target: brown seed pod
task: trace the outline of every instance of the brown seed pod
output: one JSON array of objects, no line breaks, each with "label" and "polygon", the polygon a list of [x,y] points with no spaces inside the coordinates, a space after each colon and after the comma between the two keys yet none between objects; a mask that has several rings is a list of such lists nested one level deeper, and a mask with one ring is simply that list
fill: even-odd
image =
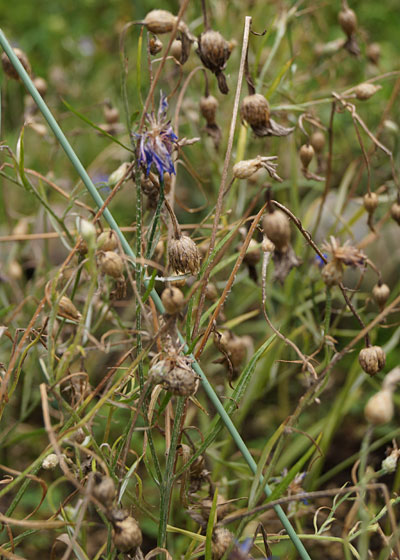
[{"label": "brown seed pod", "polygon": [[243,260],[246,263],[253,266],[257,264],[260,261],[261,257],[261,251],[258,245],[259,245],[255,239],[251,239],[245,255]]},{"label": "brown seed pod", "polygon": [[379,202],[379,199],[377,194],[373,192],[364,195],[363,202],[364,206],[366,210],[369,214],[373,214],[377,207]]},{"label": "brown seed pod", "polygon": [[128,515],[123,520],[114,522],[114,530],[113,541],[115,546],[119,551],[127,553],[130,552],[135,552],[137,548],[141,546],[142,542],[142,533],[137,522],[133,517]]},{"label": "brown seed pod", "polygon": [[185,305],[185,298],[183,293],[179,288],[174,286],[171,286],[164,289],[161,295],[161,299],[167,313],[171,315],[175,315],[181,311]]},{"label": "brown seed pod", "polygon": [[381,86],[378,86],[371,83],[361,83],[355,87],[354,92],[358,100],[367,100],[371,97],[380,89],[381,89]]},{"label": "brown seed pod", "polygon": [[216,301],[218,298],[218,292],[216,287],[214,283],[210,282],[209,281],[205,288],[205,295],[208,300],[212,301]]},{"label": "brown seed pod", "polygon": [[265,214],[262,221],[263,230],[265,234],[274,244],[277,251],[282,252],[286,251],[291,238],[290,223],[288,217],[280,210],[274,210],[273,212]]},{"label": "brown seed pod", "polygon": [[200,253],[194,241],[189,237],[185,235],[181,235],[178,239],[173,238],[169,241],[168,248],[168,255],[170,264],[175,271],[179,273],[189,273],[195,275],[200,271]]},{"label": "brown seed pod", "polygon": [[156,9],[149,12],[146,16],[143,23],[149,31],[155,34],[161,34],[171,32],[174,26],[176,21],[176,17],[168,11],[160,9]]},{"label": "brown seed pod", "polygon": [[263,95],[257,93],[255,94],[246,96],[242,101],[240,111],[242,120],[246,121],[253,129],[260,129],[268,125],[270,114],[269,103]]},{"label": "brown seed pod", "polygon": [[206,120],[208,125],[214,125],[216,122],[216,113],[219,104],[217,99],[213,95],[209,95],[206,97],[202,97],[200,101],[200,110],[202,115]]},{"label": "brown seed pod", "polygon": [[312,160],[315,153],[313,146],[310,144],[303,144],[300,149],[299,151],[299,155],[303,168],[307,169],[309,165]]},{"label": "brown seed pod", "polygon": [[197,52],[204,66],[216,75],[220,91],[224,94],[228,93],[229,89],[227,85],[225,77],[222,71],[225,67],[231,52],[229,44],[218,31],[208,30],[201,34],[198,40],[198,48]]},{"label": "brown seed pod", "polygon": [[212,536],[212,541],[211,545],[212,555],[213,560],[220,560],[224,555],[233,543],[234,535],[227,529],[221,527],[214,529]]},{"label": "brown seed pod", "polygon": [[187,358],[181,356],[170,360],[168,356],[164,359],[156,362],[150,367],[149,374],[152,380],[156,384],[161,384],[163,388],[175,395],[188,397],[196,393],[199,383],[198,377],[191,367]]},{"label": "brown seed pod", "polygon": [[338,284],[342,281],[343,277],[343,267],[340,261],[334,259],[329,262],[323,267],[321,272],[323,280],[327,286],[331,287]]},{"label": "brown seed pod", "polygon": [[33,81],[33,83],[41,96],[44,97],[47,91],[47,83],[45,79],[40,77],[36,77]]},{"label": "brown seed pod", "polygon": [[79,322],[82,316],[73,303],[67,296],[62,296],[59,302],[58,315],[73,321]]},{"label": "brown seed pod", "polygon": [[[2,66],[5,73],[10,79],[20,80],[19,74],[16,70],[5,52],[3,52],[1,56]],[[18,59],[28,74],[31,76],[31,67],[27,56],[22,50],[18,48],[14,48],[13,50]]]},{"label": "brown seed pod", "polygon": [[159,38],[155,36],[152,36],[149,40],[149,50],[151,55],[154,56],[160,52],[161,52],[162,48],[163,48],[163,44]]},{"label": "brown seed pod", "polygon": [[357,27],[357,18],[355,12],[351,9],[345,8],[339,12],[338,16],[338,20],[341,27],[349,38],[355,31]]},{"label": "brown seed pod", "polygon": [[99,481],[94,488],[93,493],[94,497],[98,500],[108,509],[111,507],[116,497],[116,490],[114,482],[112,478],[107,476],[104,476],[99,479]]},{"label": "brown seed pod", "polygon": [[182,41],[178,39],[175,39],[172,43],[170,50],[170,54],[179,62],[181,61],[182,51]]},{"label": "brown seed pod", "polygon": [[386,361],[386,356],[382,348],[378,346],[371,346],[362,349],[359,354],[359,362],[362,369],[368,374],[372,376],[382,370],[385,365]]},{"label": "brown seed pod", "polygon": [[391,207],[390,211],[392,219],[398,223],[400,226],[400,205],[398,202],[394,202]]},{"label": "brown seed pod", "polygon": [[366,51],[366,55],[370,62],[374,64],[378,64],[380,57],[381,53],[381,49],[379,44],[375,42],[368,45],[367,44]]},{"label": "brown seed pod", "polygon": [[380,308],[384,308],[383,307],[386,303],[390,295],[390,289],[388,285],[383,283],[378,283],[373,287],[372,294],[373,298]]},{"label": "brown seed pod", "polygon": [[114,278],[120,278],[123,274],[124,265],[121,257],[116,253],[112,251],[107,251],[100,254],[100,268],[102,273],[110,276]]},{"label": "brown seed pod", "polygon": [[394,414],[394,409],[392,391],[388,389],[383,389],[378,392],[369,399],[364,409],[364,414],[368,422],[374,425],[381,425],[390,422]]},{"label": "brown seed pod", "polygon": [[325,144],[325,136],[322,131],[318,130],[311,135],[310,142],[316,153],[320,153],[323,151]]},{"label": "brown seed pod", "polygon": [[101,233],[97,238],[97,249],[104,251],[114,251],[118,246],[117,236],[114,230],[109,230]]}]

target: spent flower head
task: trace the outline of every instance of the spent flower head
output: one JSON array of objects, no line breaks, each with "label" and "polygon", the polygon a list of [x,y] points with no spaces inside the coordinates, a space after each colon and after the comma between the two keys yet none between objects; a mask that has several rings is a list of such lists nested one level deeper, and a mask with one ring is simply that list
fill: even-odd
[{"label": "spent flower head", "polygon": [[160,101],[157,115],[153,112],[146,114],[145,131],[137,135],[139,142],[139,163],[143,164],[146,168],[147,176],[153,163],[162,179],[165,172],[175,173],[174,165],[172,159],[172,152],[178,140],[166,115],[168,106],[166,96],[160,91]]},{"label": "spent flower head", "polygon": [[361,250],[351,245],[348,240],[341,246],[338,241],[335,237],[331,236],[329,242],[324,242],[322,245],[322,250],[332,255],[332,259],[348,266],[361,267],[365,265],[367,258],[365,254]]}]

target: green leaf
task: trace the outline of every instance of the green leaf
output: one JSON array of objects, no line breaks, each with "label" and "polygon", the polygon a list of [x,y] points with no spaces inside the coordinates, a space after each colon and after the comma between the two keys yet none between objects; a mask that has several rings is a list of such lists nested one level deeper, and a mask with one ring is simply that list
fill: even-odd
[{"label": "green leaf", "polygon": [[209,517],[207,525],[206,537],[205,550],[205,560],[212,560],[212,551],[211,547],[212,541],[212,536],[215,522],[216,522],[217,501],[218,495],[218,488],[216,488],[213,499]]}]

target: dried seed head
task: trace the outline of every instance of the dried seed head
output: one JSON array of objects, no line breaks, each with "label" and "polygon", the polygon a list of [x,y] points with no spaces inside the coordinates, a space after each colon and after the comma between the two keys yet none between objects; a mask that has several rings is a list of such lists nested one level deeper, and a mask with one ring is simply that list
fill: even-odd
[{"label": "dried seed head", "polygon": [[400,205],[398,202],[394,202],[392,205],[390,210],[391,216],[393,219],[394,220],[400,225]]},{"label": "dried seed head", "polygon": [[355,89],[354,90],[355,95],[358,100],[367,100],[371,97],[380,89],[381,89],[381,86],[378,86],[371,83],[362,83],[358,85],[357,85]]},{"label": "dried seed head", "polygon": [[368,422],[374,425],[381,425],[390,422],[394,414],[394,408],[392,395],[392,391],[387,389],[383,389],[371,397],[368,401],[364,409],[364,415]]},{"label": "dried seed head", "polygon": [[72,435],[71,439],[76,442],[76,443],[81,444],[83,443],[86,437],[86,435],[82,427],[79,427]]},{"label": "dried seed head", "polygon": [[378,283],[373,287],[372,294],[373,298],[380,308],[382,308],[386,303],[390,295],[390,289],[388,285],[383,283]]},{"label": "dried seed head", "polygon": [[172,43],[170,50],[170,54],[179,62],[181,61],[182,51],[182,41],[178,39],[175,39]]},{"label": "dried seed head", "polygon": [[345,8],[339,12],[338,19],[340,25],[345,33],[349,37],[354,33],[357,27],[357,18],[355,12],[351,9]]},{"label": "dried seed head", "polygon": [[[217,500],[217,510],[216,508],[217,516],[217,521],[222,520],[230,511],[230,504],[226,502],[226,498],[222,495],[218,493]],[[203,499],[199,502],[202,518],[206,521],[208,521],[211,511],[213,501],[212,497],[208,497]]]},{"label": "dried seed head", "polygon": [[323,280],[327,286],[333,287],[332,286],[340,284],[343,278],[343,266],[340,261],[334,259],[329,262],[323,267],[321,272]]},{"label": "dried seed head", "polygon": [[228,341],[226,345],[227,350],[231,361],[233,366],[236,368],[240,366],[246,357],[247,353],[247,345],[245,340],[241,337],[233,335]]},{"label": "dried seed head", "polygon": [[163,44],[159,38],[155,36],[152,36],[149,41],[149,50],[151,55],[153,56],[157,54],[162,51],[163,45]]},{"label": "dried seed head", "polygon": [[365,348],[360,351],[359,356],[359,362],[362,369],[367,373],[372,376],[382,370],[385,365],[386,361],[386,356],[382,348],[378,346],[371,346]]},{"label": "dried seed head", "polygon": [[189,396],[195,394],[199,384],[198,377],[191,367],[189,359],[183,356],[171,357],[166,355],[165,359],[155,362],[151,367],[149,371],[149,375],[155,384],[161,384],[163,388],[178,396]]},{"label": "dried seed head", "polygon": [[97,249],[104,251],[114,251],[118,246],[117,236],[114,230],[103,231],[98,237],[97,240]]},{"label": "dried seed head", "polygon": [[117,279],[121,278],[123,274],[124,265],[121,257],[116,253],[112,251],[107,251],[100,254],[100,268],[102,273],[110,276]]},{"label": "dried seed head", "polygon": [[264,215],[262,223],[263,230],[265,234],[274,244],[277,251],[282,252],[286,251],[291,237],[290,225],[288,217],[280,210],[275,210],[271,213],[268,213]]},{"label": "dried seed head", "polygon": [[211,547],[212,551],[212,556],[213,560],[220,560],[224,555],[232,544],[234,539],[233,535],[228,529],[222,528],[217,528],[213,530]]},{"label": "dried seed head", "polygon": [[313,146],[310,144],[303,144],[300,149],[299,152],[300,159],[302,164],[305,169],[307,169],[310,163],[311,162],[315,152]]},{"label": "dried seed head", "polygon": [[180,312],[183,308],[185,304],[185,300],[184,295],[180,289],[174,286],[172,286],[164,289],[161,296],[161,299],[167,313],[171,315],[174,315]]},{"label": "dried seed head", "polygon": [[114,521],[114,530],[113,541],[116,548],[122,552],[135,552],[137,548],[141,546],[142,542],[142,533],[136,520],[132,516],[128,516],[121,521]]},{"label": "dried seed head", "polygon": [[366,210],[369,214],[373,214],[377,207],[379,202],[379,199],[377,194],[373,192],[364,195],[363,202],[364,206]]},{"label": "dried seed head", "polygon": [[209,95],[206,97],[202,97],[200,101],[200,110],[202,115],[206,120],[208,125],[213,125],[216,121],[216,112],[219,104],[217,99],[213,95]]},{"label": "dried seed head", "polygon": [[269,105],[266,99],[263,95],[257,93],[255,94],[246,96],[242,101],[240,111],[242,120],[246,121],[251,127],[256,129],[262,127],[267,126],[270,115]]},{"label": "dried seed head", "polygon": [[233,174],[235,178],[240,179],[248,179],[254,175],[259,169],[263,168],[268,172],[271,177],[281,182],[282,180],[276,172],[277,163],[276,162],[277,156],[262,156],[258,155],[256,158],[248,160],[243,160],[239,162],[233,166]]},{"label": "dried seed head", "polygon": [[380,58],[381,50],[380,46],[377,42],[367,45],[366,51],[366,55],[370,62],[374,64],[378,64]]},{"label": "dried seed head", "polygon": [[76,308],[72,301],[66,296],[62,296],[59,302],[58,315],[73,321],[80,321],[81,317],[82,317],[80,313]]},{"label": "dried seed head", "polygon": [[47,91],[47,83],[45,79],[40,77],[36,77],[33,81],[33,83],[41,96],[44,97]]},{"label": "dried seed head", "polygon": [[255,265],[260,261],[261,257],[261,251],[259,247],[259,245],[256,240],[252,239],[251,239],[245,255],[244,258],[244,262],[245,262],[250,265],[254,266]]},{"label": "dried seed head", "polygon": [[310,142],[314,149],[316,153],[321,153],[324,148],[325,144],[325,136],[323,132],[319,130],[317,130],[311,135]]},{"label": "dried seed head", "polygon": [[209,281],[205,288],[205,297],[211,301],[216,301],[218,298],[218,292],[216,287],[214,283],[210,282]]},{"label": "dried seed head", "polygon": [[[12,79],[19,80],[20,78],[18,73],[5,52],[3,52],[1,56],[2,66],[5,73],[8,77]],[[14,54],[15,54],[28,74],[31,75],[31,67],[27,56],[22,50],[18,48],[13,48]]]},{"label": "dried seed head", "polygon": [[49,454],[43,461],[42,464],[42,468],[46,470],[52,470],[56,468],[58,466],[59,462],[58,458],[56,454],[52,453],[53,454]]},{"label": "dried seed head", "polygon": [[171,32],[174,26],[176,21],[176,17],[168,11],[160,9],[156,9],[149,12],[146,16],[144,20],[144,24],[150,32],[156,34],[161,34]]},{"label": "dried seed head", "polygon": [[181,237],[177,239],[173,238],[169,241],[168,248],[168,255],[171,266],[177,273],[189,273],[195,275],[200,271],[200,253],[194,241],[189,237],[185,235],[181,235]]},{"label": "dried seed head", "polygon": [[107,476],[104,476],[94,488],[93,493],[96,499],[97,499],[108,509],[111,507],[116,497],[116,490],[114,482],[112,478]]},{"label": "dried seed head", "polygon": [[208,30],[201,34],[198,40],[198,51],[197,51],[204,66],[213,72],[217,78],[220,91],[225,94],[229,91],[224,74],[222,72],[231,53],[229,44],[218,31]]}]

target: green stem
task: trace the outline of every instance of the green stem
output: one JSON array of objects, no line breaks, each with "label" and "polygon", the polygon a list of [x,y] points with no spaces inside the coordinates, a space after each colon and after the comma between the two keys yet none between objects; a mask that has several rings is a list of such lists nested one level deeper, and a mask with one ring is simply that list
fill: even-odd
[{"label": "green stem", "polygon": [[[64,134],[35,87],[27,73],[13,51],[1,29],[0,32],[0,44],[6,53],[49,125],[95,202],[100,209],[103,205],[103,201],[85,169],[73,150]],[[193,369],[200,375],[204,390],[213,404],[254,475],[257,470],[257,465],[244,442],[207,379],[200,366],[193,357]],[[280,506],[275,506],[275,511],[282,523],[299,554],[302,560],[311,560],[310,557],[283,510]],[[127,255],[135,260],[135,255],[108,208],[103,211],[104,218],[119,237],[122,246]],[[164,313],[165,309],[156,291],[152,289],[151,296],[158,311]],[[268,497],[271,493],[269,486],[265,483],[264,491]],[[179,414],[176,410],[176,420]]]},{"label": "green stem", "polygon": [[152,224],[146,252],[146,259],[150,258],[153,252],[153,247],[154,239],[160,218],[162,205],[164,201],[164,177],[160,175],[159,178],[159,186],[160,184],[159,192],[159,196],[156,209],[153,220]]}]

